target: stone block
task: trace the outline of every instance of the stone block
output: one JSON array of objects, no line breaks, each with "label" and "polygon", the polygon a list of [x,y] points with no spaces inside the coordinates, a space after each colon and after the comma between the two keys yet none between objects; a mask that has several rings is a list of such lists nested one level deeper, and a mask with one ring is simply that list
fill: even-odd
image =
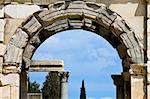
[{"label": "stone block", "polygon": [[[122,16],[122,17],[126,18],[135,16],[138,6],[138,4],[136,3],[127,3],[125,4],[112,4],[109,6],[109,10],[110,9],[115,12]],[[130,9],[130,10],[129,11],[129,9]]]},{"label": "stone block", "polygon": [[[143,99],[145,94],[144,92],[145,88],[144,87],[144,83],[143,83],[145,78],[142,76],[131,76],[131,99],[134,99],[136,96],[136,99]],[[141,90],[142,89],[144,90]]]},{"label": "stone block", "polygon": [[21,63],[22,61],[22,57],[23,49],[21,49],[11,44],[8,44],[6,50],[6,52],[4,56],[4,60],[6,63],[10,63],[8,62],[13,63]]},{"label": "stone block", "polygon": [[1,99],[19,99],[19,83],[20,81],[19,74],[8,74],[6,75],[0,74],[0,79],[2,82],[2,87],[0,87],[0,92],[2,92],[0,98]]},{"label": "stone block", "polygon": [[4,18],[4,5],[0,5],[0,18]]},{"label": "stone block", "polygon": [[28,21],[29,19],[29,21],[26,22],[28,23],[24,23],[23,28],[27,30],[28,31],[30,36],[33,36],[35,32],[39,30],[42,26],[39,22],[38,19],[37,19],[33,16],[34,17],[29,17]]},{"label": "stone block", "polygon": [[3,57],[0,57],[0,73],[2,73],[3,65],[2,66],[3,62]]},{"label": "stone block", "polygon": [[5,50],[6,52],[6,45],[5,45],[2,43],[0,43],[0,56],[4,56]]},{"label": "stone block", "polygon": [[148,49],[147,52],[147,57],[150,62],[150,49]]},{"label": "stone block", "polygon": [[18,87],[19,85],[20,78],[19,74],[8,74],[6,75],[0,74],[0,80],[2,81],[2,85],[5,86],[7,85],[16,86]]},{"label": "stone block", "polygon": [[5,21],[2,19],[0,19],[0,42],[4,42],[4,29]]},{"label": "stone block", "polygon": [[[143,43],[143,38],[144,34],[143,36],[144,28],[144,17],[142,16],[136,16],[134,17],[126,18],[126,20],[133,29],[137,37],[140,39],[141,43]],[[148,27],[148,29],[149,29],[149,28]]]},{"label": "stone block", "polygon": [[33,53],[35,49],[35,47],[34,46],[29,44],[28,46],[27,44],[27,48],[26,46],[25,50],[23,54],[23,57],[25,57],[29,59],[31,58]]},{"label": "stone block", "polygon": [[5,38],[4,36],[5,40],[5,44],[7,44],[10,40],[12,36],[16,31],[19,26],[21,26],[21,25],[24,20],[20,19],[10,19],[6,18],[5,21],[6,23],[4,29],[5,29],[4,34],[5,32]]},{"label": "stone block", "polygon": [[26,46],[28,39],[28,34],[21,29],[19,27],[16,32],[17,33],[13,35],[11,41],[11,43],[20,48],[24,48]]},{"label": "stone block", "polygon": [[14,18],[25,19],[29,16],[33,14],[35,12],[39,11],[40,9],[40,7],[36,5],[24,5],[26,4],[22,5],[24,4],[13,5],[9,4],[11,5],[7,5],[4,7],[5,11],[4,9],[5,17],[8,18]]},{"label": "stone block", "polygon": [[11,2],[24,3],[31,3],[32,0],[11,0]]},{"label": "stone block", "polygon": [[58,1],[60,0],[32,0],[34,4],[41,5],[47,5],[54,2]]}]

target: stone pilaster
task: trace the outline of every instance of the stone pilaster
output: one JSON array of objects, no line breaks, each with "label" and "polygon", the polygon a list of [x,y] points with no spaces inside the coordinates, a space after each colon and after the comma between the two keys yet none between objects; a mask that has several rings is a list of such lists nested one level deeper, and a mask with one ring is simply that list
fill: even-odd
[{"label": "stone pilaster", "polygon": [[0,99],[19,99],[19,95],[20,89],[19,91],[20,82],[19,84],[20,79],[19,74],[15,73],[13,74],[0,74],[0,79],[1,83],[0,90],[1,95],[0,93]]},{"label": "stone pilaster", "polygon": [[115,85],[116,85],[116,97],[117,95],[116,99],[124,99],[124,80],[122,76],[123,75],[113,75],[111,76],[113,80]]},{"label": "stone pilaster", "polygon": [[19,74],[21,70],[21,65],[14,63],[8,63],[10,64],[6,63],[3,63],[2,65],[3,69],[2,67],[2,73],[0,75],[1,86],[0,87],[0,92],[1,94],[0,99],[21,99],[19,98],[20,94],[20,74]]},{"label": "stone pilaster", "polygon": [[70,73],[68,72],[60,72],[59,74],[61,78],[61,99],[68,99],[68,80]]},{"label": "stone pilaster", "polygon": [[130,74],[131,84],[131,99],[135,99],[136,96],[136,99],[147,99],[146,96],[146,82],[147,84],[146,77],[147,69],[146,65],[142,64],[131,64]]},{"label": "stone pilaster", "polygon": [[150,91],[150,61],[148,61],[147,66],[147,99],[150,99],[150,93],[149,95]]}]

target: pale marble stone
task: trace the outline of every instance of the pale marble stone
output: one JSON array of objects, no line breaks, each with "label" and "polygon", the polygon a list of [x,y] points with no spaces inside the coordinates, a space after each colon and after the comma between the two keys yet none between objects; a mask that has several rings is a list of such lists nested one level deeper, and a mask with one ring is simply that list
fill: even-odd
[{"label": "pale marble stone", "polygon": [[[2,73],[3,65],[3,57],[0,57],[0,73]],[[0,81],[1,81],[1,80],[0,79]],[[0,92],[0,94],[1,94],[1,93]]]},{"label": "pale marble stone", "polygon": [[4,18],[4,5],[0,5],[0,18]]},{"label": "pale marble stone", "polygon": [[6,50],[6,45],[5,45],[1,43],[0,44],[0,56],[4,56],[4,54]]},{"label": "pale marble stone", "polygon": [[27,5],[19,4],[17,5],[9,5],[5,6],[4,10],[5,8],[4,12],[6,17],[17,18],[26,19],[27,17],[35,12],[39,11],[40,9],[40,7],[36,5]]},{"label": "pale marble stone", "polygon": [[[125,18],[132,17],[134,17],[137,9],[138,8],[138,4],[136,3],[128,3],[126,4],[112,4],[109,6],[109,10],[110,8],[111,10],[116,12],[120,15]],[[130,9],[130,10],[129,11],[129,9]]]},{"label": "pale marble stone", "polygon": [[5,20],[4,19],[0,19],[0,42],[4,42],[4,32]]},{"label": "pale marble stone", "polygon": [[23,29],[18,28],[15,35],[13,35],[11,39],[11,43],[20,48],[24,48],[26,46],[28,39],[28,34],[22,30]]},{"label": "pale marble stone", "polygon": [[[143,29],[144,25],[144,17],[142,16],[136,16],[134,17],[126,18],[126,20],[130,25],[133,29],[136,34],[136,35],[143,44],[143,36],[145,35],[141,34],[144,32],[144,27]],[[143,47],[142,43],[141,46]],[[148,27],[148,29],[149,29],[149,28]]]},{"label": "pale marble stone", "polygon": [[[8,62],[13,63],[21,63],[22,61],[22,57],[23,49],[18,48],[15,46],[10,44],[8,45],[7,46],[6,52],[4,58],[6,63],[10,63]],[[11,50],[10,51],[10,49],[11,49]]]},{"label": "pale marble stone", "polygon": [[5,44],[7,44],[10,40],[12,36],[16,31],[19,26],[21,26],[21,25],[24,20],[20,19],[7,19],[6,17],[5,22],[6,22],[5,27],[5,32],[4,30],[5,36],[4,35],[5,39]]},{"label": "pale marble stone", "polygon": [[29,35],[33,36],[37,31],[38,30],[43,26],[39,23],[38,18],[37,20],[34,16],[30,18],[29,16],[29,20],[31,21],[29,21],[23,25],[23,28],[27,30],[29,33]]},{"label": "pale marble stone", "polygon": [[2,87],[0,87],[0,90],[2,90],[2,95],[0,97],[2,99],[19,99],[19,85],[20,87],[19,83],[20,79],[19,74],[10,74],[6,75],[0,74],[0,79],[2,82]]}]

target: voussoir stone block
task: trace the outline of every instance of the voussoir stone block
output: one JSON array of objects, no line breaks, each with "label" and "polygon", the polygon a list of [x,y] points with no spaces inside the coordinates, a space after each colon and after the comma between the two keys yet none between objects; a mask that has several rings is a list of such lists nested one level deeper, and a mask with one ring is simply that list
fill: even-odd
[{"label": "voussoir stone block", "polygon": [[41,29],[42,26],[38,20],[39,19],[37,19],[33,16],[31,17],[30,17],[26,20],[28,20],[27,23],[23,23],[23,30],[24,28],[27,32],[28,30],[28,34],[31,36],[32,36],[40,29]]},{"label": "voussoir stone block", "polygon": [[5,38],[4,36],[5,40],[5,44],[7,44],[10,40],[12,36],[16,31],[19,26],[21,26],[21,25],[24,20],[22,19],[10,19],[6,18],[5,21],[6,22],[4,30],[6,31],[4,31],[5,35]]},{"label": "voussoir stone block", "polygon": [[30,59],[32,57],[32,53],[35,51],[35,47],[34,46],[29,44],[28,46],[27,44],[27,48],[26,46],[25,50],[23,54],[23,57]]},{"label": "voussoir stone block", "polygon": [[9,4],[11,5],[6,5],[4,8],[5,17],[12,18],[26,19],[26,18],[35,12],[39,11],[40,9],[40,7],[36,5],[29,5],[21,4],[13,5]]},{"label": "voussoir stone block", "polygon": [[4,56],[4,62],[9,63],[9,62],[12,63],[21,63],[22,61],[22,57],[23,49],[19,48],[14,45],[10,44],[8,44],[6,48],[6,52]]},{"label": "voussoir stone block", "polygon": [[17,33],[13,35],[11,39],[11,43],[20,48],[24,48],[27,43],[28,39],[28,34],[21,29],[19,27],[16,32]]}]

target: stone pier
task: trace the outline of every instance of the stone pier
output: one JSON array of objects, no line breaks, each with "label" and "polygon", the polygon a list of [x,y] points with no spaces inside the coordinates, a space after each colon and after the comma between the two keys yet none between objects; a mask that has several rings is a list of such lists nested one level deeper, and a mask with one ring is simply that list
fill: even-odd
[{"label": "stone pier", "polygon": [[146,96],[147,90],[146,86],[147,88],[147,78],[146,80],[147,76],[147,66],[144,64],[132,64],[131,66],[130,73],[131,77],[130,75],[131,83],[131,99],[135,99],[136,96],[136,99],[147,99],[147,94]]}]

